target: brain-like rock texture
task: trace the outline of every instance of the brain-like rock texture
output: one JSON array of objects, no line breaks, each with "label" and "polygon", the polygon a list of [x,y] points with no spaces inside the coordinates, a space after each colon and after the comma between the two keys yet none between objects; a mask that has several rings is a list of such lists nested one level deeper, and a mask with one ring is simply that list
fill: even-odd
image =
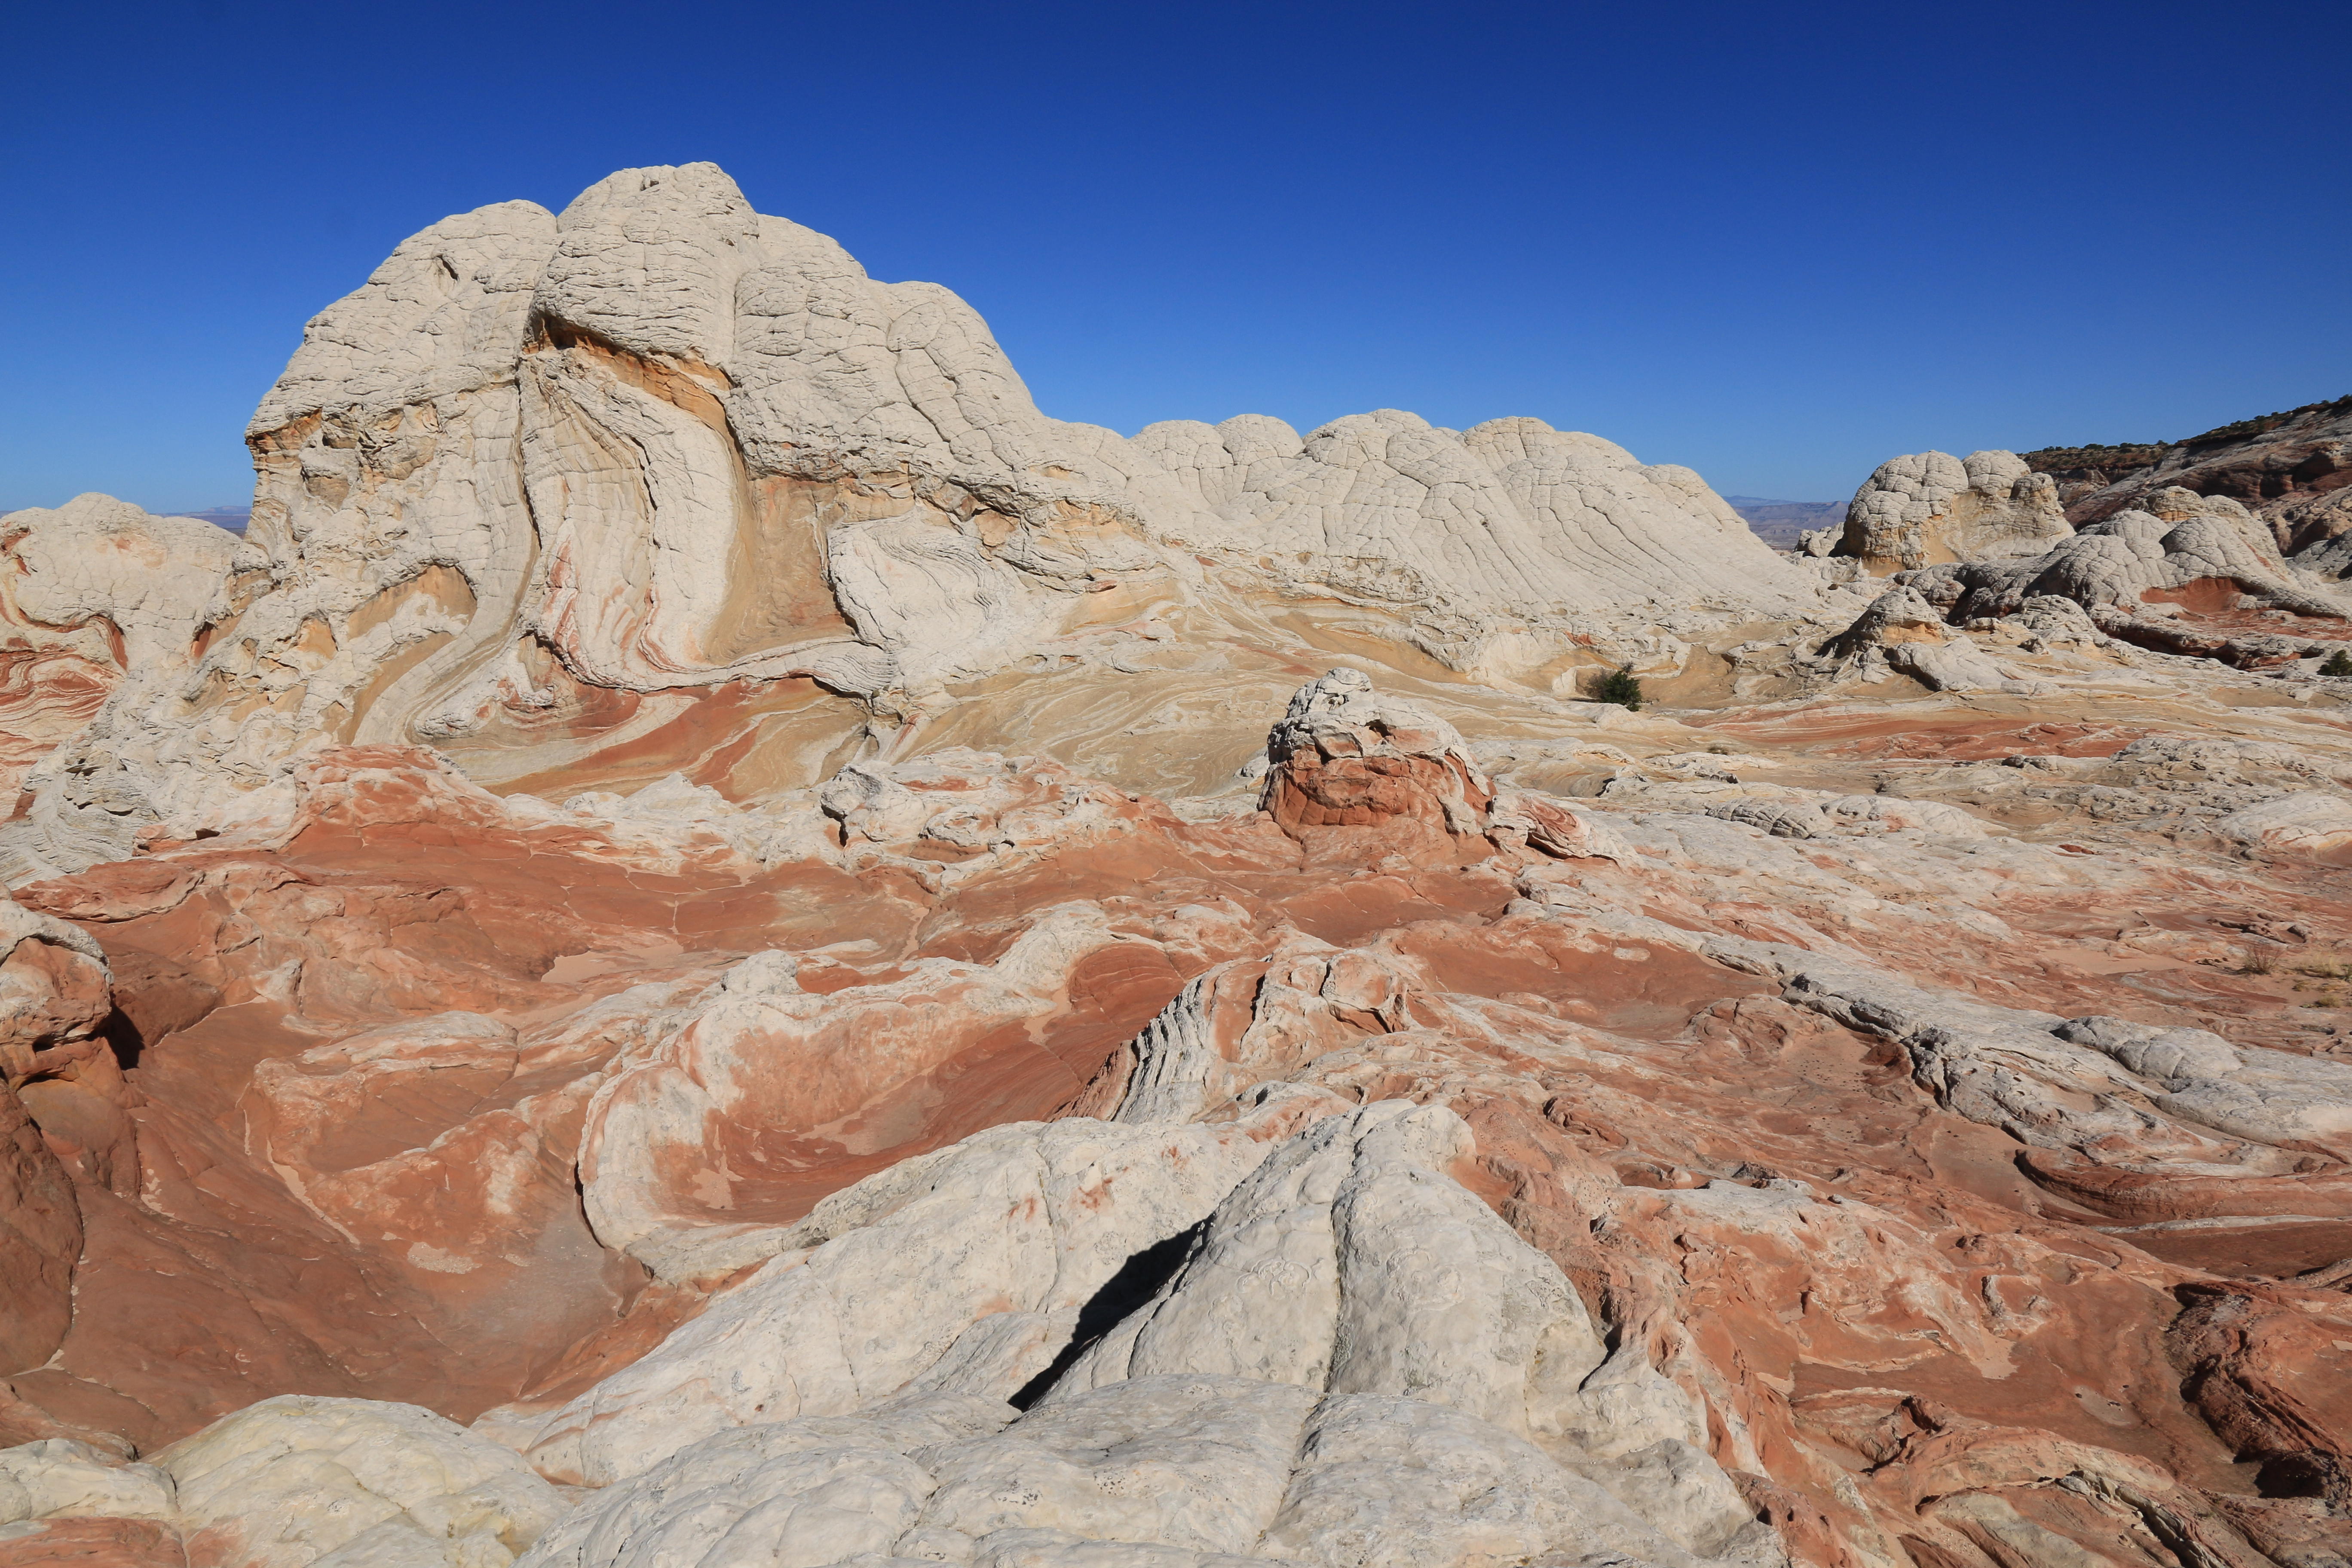
[{"label": "brain-like rock texture", "polygon": [[1834,542],[1820,537],[1816,552],[1858,558],[1868,572],[1883,574],[1950,562],[2039,554],[2071,531],[2053,479],[2030,469],[2024,459],[2006,451],[1979,451],[1962,459],[1934,451],[1896,457],[1881,465],[1849,502],[1842,531]]},{"label": "brain-like rock texture", "polygon": [[[2352,491],[2148,483],[2075,532],[2007,454],[1897,458],[1865,486],[1843,555],[1776,558],[1689,472],[1524,418],[1450,432],[1389,410],[1298,434],[1257,416],[1119,436],[1039,413],[977,316],[936,286],[876,282],[826,238],[756,211],[717,169],[628,170],[558,213],[511,202],[435,224],[317,320],[255,417],[252,542],[89,496],[0,530],[16,798],[0,853],[0,1563],[185,1568],[732,1568],[740,1563],[1174,1568],[1255,1561],[1484,1568],[2339,1568],[2352,1554],[2352,743],[2347,604],[2282,510]],[[1640,709],[1579,700],[1608,670],[1643,684]]]},{"label": "brain-like rock texture", "polygon": [[1302,440],[1287,425],[1262,416],[1244,416],[1214,426],[1182,420],[1147,426],[1132,444],[1156,458],[1217,521],[1220,532],[1263,549],[1317,557],[1362,558],[1391,574],[1406,569],[1439,591],[1471,603],[1602,611],[1631,602],[1747,604],[1793,589],[1793,582],[1734,511],[1687,468],[1643,465],[1613,443],[1527,418],[1496,419],[1463,432],[1436,428],[1409,412],[1384,410],[1334,421]]},{"label": "brain-like rock texture", "polygon": [[[1436,615],[1421,639],[1456,663],[1543,667],[1570,648],[1565,617],[1786,602],[1804,591],[1689,469],[1643,466],[1604,440],[1510,419],[1456,435],[1393,411],[1339,421],[1303,442],[1270,419],[1150,431],[1136,442],[1043,416],[977,314],[936,285],[877,283],[830,238],[755,211],[720,170],[694,164],[615,174],[558,213],[509,202],[446,219],[404,242],[361,289],[320,314],[247,430],[258,477],[250,537],[267,558],[267,583],[201,649],[197,668],[120,692],[91,735],[37,780],[42,833],[16,837],[65,869],[96,859],[93,836],[131,817],[179,836],[282,818],[287,759],[323,741],[421,741],[501,753],[538,737],[627,742],[713,689],[785,683],[848,726],[936,714],[954,686],[1032,659],[1043,647],[1197,593],[1200,548],[1291,556],[1307,577],[1365,581],[1394,605]],[[133,616],[136,646],[161,607]]]}]

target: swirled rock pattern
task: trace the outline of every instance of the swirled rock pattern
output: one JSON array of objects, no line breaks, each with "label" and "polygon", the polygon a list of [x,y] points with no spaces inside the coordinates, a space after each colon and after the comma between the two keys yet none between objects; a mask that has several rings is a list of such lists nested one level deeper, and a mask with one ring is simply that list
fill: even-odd
[{"label": "swirled rock pattern", "polygon": [[[226,1568],[735,1568],[739,1563],[1191,1568],[1256,1561],[1450,1568],[2342,1568],[2352,1548],[2352,680],[2326,671],[2352,641],[2334,583],[2231,495],[2158,485],[2075,533],[2005,454],[1896,460],[1856,500],[1862,554],[1773,557],[1691,473],[1526,419],[1451,432],[1387,411],[1298,436],[1268,418],[1155,426],[1133,440],[1040,414],[976,316],[940,288],[872,280],[829,239],[757,212],[716,168],[622,173],[558,213],[507,203],[434,225],[319,318],[256,416],[253,542],[89,497],[0,529],[19,795],[0,857],[0,1563]],[[1605,671],[1634,679],[1642,706],[1584,700]]]},{"label": "swirled rock pattern", "polygon": [[[1261,419],[1236,448],[1160,426],[1136,442],[1043,416],[977,314],[936,285],[877,283],[828,237],[755,211],[723,172],[693,163],[615,174],[556,214],[516,201],[447,218],[404,242],[360,289],[320,313],[247,430],[258,477],[250,535],[267,581],[210,614],[203,647],[117,591],[134,662],[148,640],[168,645],[175,668],[118,692],[92,731],[32,781],[42,810],[16,848],[59,869],[106,858],[102,831],[127,821],[180,835],[286,817],[290,759],[326,742],[429,742],[503,755],[560,737],[575,754],[628,748],[667,720],[730,726],[726,697],[783,682],[842,730],[936,714],[955,702],[950,688],[1024,665],[1074,636],[1200,597],[1202,549],[1243,558],[1280,552],[1310,578],[1366,579],[1451,663],[1538,671],[1592,642],[1594,616],[1623,632],[1668,610],[1787,605],[1807,591],[1689,469],[1643,466],[1605,440],[1508,419],[1459,436],[1392,411],[1338,422],[1304,441]],[[820,751],[782,769],[799,784],[823,776]]]}]

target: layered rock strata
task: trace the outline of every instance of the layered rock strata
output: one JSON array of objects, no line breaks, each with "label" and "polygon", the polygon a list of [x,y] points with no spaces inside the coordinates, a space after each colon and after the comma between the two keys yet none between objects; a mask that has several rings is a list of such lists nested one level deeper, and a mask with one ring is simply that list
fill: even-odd
[{"label": "layered rock strata", "polygon": [[[1761,558],[1695,480],[1522,420],[1454,434],[1382,413],[1299,438],[1254,419],[1117,437],[1039,416],[971,313],[928,285],[885,285],[694,165],[615,175],[559,216],[517,203],[436,225],[320,321],[257,419],[257,554],[227,545],[202,595],[116,559],[174,522],[26,526],[8,612],[113,672],[95,724],[32,764],[0,929],[0,1562],[417,1568],[930,1562],[1118,1568],[1241,1563],[1887,1568],[2332,1568],[2352,1539],[2352,1218],[2350,682],[2320,672],[2347,623],[2245,509],[2182,489],[2041,548],[1872,575]],[[1647,685],[1643,710],[1572,700],[1587,671],[1627,667]]]},{"label": "layered rock strata", "polygon": [[2292,552],[2344,531],[2327,523],[2343,510],[2340,493],[2352,480],[2352,399],[2336,399],[2214,429],[2184,441],[2132,447],[2053,448],[2025,455],[2035,469],[2058,479],[2069,518],[2079,526],[2139,506],[2155,490],[2179,487],[2206,497],[2226,497],[2285,526],[2281,546]]},{"label": "layered rock strata", "polygon": [[[364,1521],[424,1563],[488,1552],[584,1563],[692,1538],[711,1563],[767,1542],[828,1555],[1173,1550],[1352,1561],[1349,1520],[1381,1518],[1381,1561],[1554,1552],[1591,1540],[1645,1561],[1982,1553],[2008,1537],[2097,1539],[2082,1494],[2221,1555],[2327,1531],[2326,1516],[2228,1489],[2230,1451],[2326,1470],[2327,1452],[2237,1396],[2168,1405],[2148,1369],[2206,1340],[2167,1291],[2212,1280],[2205,1317],[2260,1285],[2326,1316],[2326,1290],[2293,1282],[2347,1245],[2337,1173],[2352,1147],[2352,1070],[2326,1058],[2118,1016],[2147,978],[2205,973],[2176,958],[2094,956],[2050,937],[2070,1011],[1981,998],[1986,973],[2017,973],[2021,885],[2061,931],[2118,899],[2161,902],[2168,865],[2078,853],[2090,822],[2014,837],[2017,809],[1939,761],[1921,774],[1975,806],[1754,784],[1753,738],[1712,769],[1658,752],[1584,802],[1498,784],[1444,722],[1356,677],[1313,681],[1272,731],[1269,753],[1423,759],[1395,775],[1402,809],[1348,829],[1397,836],[1386,869],[1321,853],[1263,815],[1195,826],[1117,792],[1012,790],[1029,772],[976,753],[866,770],[856,789],[747,813],[710,795],[636,817],[483,795],[419,752],[346,752],[304,773],[306,826],[286,850],[181,848],[37,891],[118,955],[110,980],[56,918],[24,920],[75,963],[17,1011],[29,1041],[84,1039],[173,950],[233,910],[259,934],[170,983],[200,997],[120,1078],[138,1174],[66,1152],[47,1180],[78,1196],[87,1231],[58,1381],[17,1373],[29,1540],[250,1541],[315,1488],[331,1431],[446,1444],[386,1394],[469,1410],[499,1387],[523,1395],[475,1424],[557,1482],[601,1488],[571,1522],[513,1492],[418,1493]],[[121,1347],[156,1342],[155,1304],[119,1284],[124,1247],[188,1248],[199,1214],[244,1248],[214,1261],[212,1342],[237,1347],[236,1389],[327,1393],[216,1501],[191,1503],[181,1453],[246,1450],[240,1415],[124,1475],[124,1453],[184,1431],[222,1394],[194,1344],[132,1373]],[[266,1292],[270,1240],[219,1198],[259,1182],[315,1218],[308,1276],[414,1315],[437,1337],[504,1336],[454,1363],[313,1318],[298,1357]],[[2097,808],[2170,770],[2228,800],[2335,797],[2309,752],[2144,741],[2095,763],[2116,783],[2070,786]],[[425,945],[332,933],[453,852],[490,898],[428,921]],[[1024,1047],[1031,1121],[975,1089],[1015,1084],[990,985],[1081,1030]],[[1249,1482],[1222,1523],[1178,1524],[1182,1452]],[[2264,1388],[2302,1353],[2275,1335],[2194,1352]],[[1098,1508],[1107,1459],[1069,1457],[1078,1423],[1160,1502]],[[524,866],[572,911],[534,939],[516,885],[478,868]],[[1511,1525],[1404,1480],[1432,1464],[1511,1504]],[[2299,888],[2300,942],[2342,940],[2289,858],[2263,876]],[[250,1152],[204,1137],[205,1079],[226,1070],[248,1087],[214,1100]],[[556,1247],[563,1213],[522,1194],[583,1188],[588,1230]],[[1756,1378],[1853,1368],[1798,1406]],[[286,1041],[242,1068],[223,1049],[268,1018]],[[1839,1479],[1846,1445],[1892,1457],[1865,1489]],[[1389,1434],[1337,1471],[1318,1468],[1342,1430]],[[1892,1277],[1914,1280],[1896,1317],[1857,1310]],[[798,1066],[814,1026],[841,1089]],[[29,1058],[27,1098],[45,1082],[68,1082],[59,1057]],[[2326,841],[2276,836],[2267,854],[2325,855]],[[69,1122],[47,1110],[38,1146],[58,1150]],[[684,949],[735,930],[737,958]],[[2257,842],[2219,816],[2216,853]],[[2105,1361],[2065,1350],[2094,1321]]]},{"label": "layered rock strata", "polygon": [[[488,757],[560,742],[578,754],[631,746],[651,728],[784,685],[835,731],[830,752],[953,708],[952,689],[1023,665],[1074,636],[1200,598],[1203,559],[1283,557],[1292,582],[1369,597],[1420,626],[1418,642],[1459,668],[1559,672],[1601,630],[1635,630],[1664,610],[1786,608],[1808,593],[1689,469],[1647,466],[1599,438],[1509,419],[1459,435],[1391,411],[1339,421],[1303,441],[1271,419],[1154,428],[1136,441],[1043,416],[976,313],[936,285],[877,283],[830,238],[755,211],[720,170],[698,164],[618,173],[555,214],[516,201],[446,219],[404,243],[362,289],[320,313],[247,429],[258,477],[248,540],[268,557],[267,592],[233,606],[188,668],[132,683],[34,780],[38,829],[15,834],[20,866],[77,868],[151,828],[173,837],[286,823],[290,759],[323,742],[425,742]],[[803,762],[785,769],[794,784],[824,776]]]}]

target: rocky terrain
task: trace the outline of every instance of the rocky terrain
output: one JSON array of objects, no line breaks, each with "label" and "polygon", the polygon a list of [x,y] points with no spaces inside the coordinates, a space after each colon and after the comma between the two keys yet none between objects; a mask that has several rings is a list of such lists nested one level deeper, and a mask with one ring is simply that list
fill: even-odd
[{"label": "rocky terrain", "polygon": [[2337,548],[2352,523],[2352,396],[2240,421],[2176,443],[2050,449],[2023,454],[2032,470],[2052,476],[2069,519],[2077,524],[2095,522],[2137,505],[2157,489],[2174,487],[2237,501],[2268,523],[2279,549],[2314,571],[2339,580],[2352,570],[2352,544]]},{"label": "rocky terrain", "polygon": [[[873,281],[833,240],[755,211],[721,172],[698,164],[615,174],[560,213],[510,202],[436,224],[316,320],[251,424],[257,500],[246,538],[95,496],[0,520],[1,714],[17,799],[1,832],[0,1563],[645,1568],[952,1563],[1019,1568],[1206,1568],[1227,1563],[1782,1568],[2341,1568],[2352,1533],[2352,596],[2238,496],[2168,481],[2074,527],[2053,479],[2008,452],[1895,458],[1800,555],[1777,555],[1695,474],[1524,418],[1454,431],[1387,409],[1301,434],[1261,416],[1117,434],[1043,416],[975,313],[938,286]],[[1640,709],[1591,700],[1612,671],[1640,679]]]}]

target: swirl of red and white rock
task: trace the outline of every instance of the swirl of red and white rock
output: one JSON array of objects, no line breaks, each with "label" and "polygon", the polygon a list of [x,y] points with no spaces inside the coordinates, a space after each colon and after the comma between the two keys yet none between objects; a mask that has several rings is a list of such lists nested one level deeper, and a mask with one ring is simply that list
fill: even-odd
[{"label": "swirl of red and white rock", "polygon": [[[1731,1563],[1745,1568],[2341,1568],[2352,1552],[2352,715],[2321,657],[2348,644],[2343,409],[2093,486],[2001,452],[1895,458],[1797,552],[1773,552],[1694,473],[1526,418],[1453,431],[1386,409],[1300,434],[1264,416],[1118,434],[1044,416],[978,315],[940,286],[873,281],[833,239],[757,212],[708,164],[617,173],[560,213],[509,202],[435,224],[315,320],[250,426],[256,503],[244,536],[96,496],[0,519],[0,763],[16,795],[0,862],[0,1564],[665,1568],[945,1563],[1006,1568]],[[1645,700],[1595,700],[1622,670]]]}]

